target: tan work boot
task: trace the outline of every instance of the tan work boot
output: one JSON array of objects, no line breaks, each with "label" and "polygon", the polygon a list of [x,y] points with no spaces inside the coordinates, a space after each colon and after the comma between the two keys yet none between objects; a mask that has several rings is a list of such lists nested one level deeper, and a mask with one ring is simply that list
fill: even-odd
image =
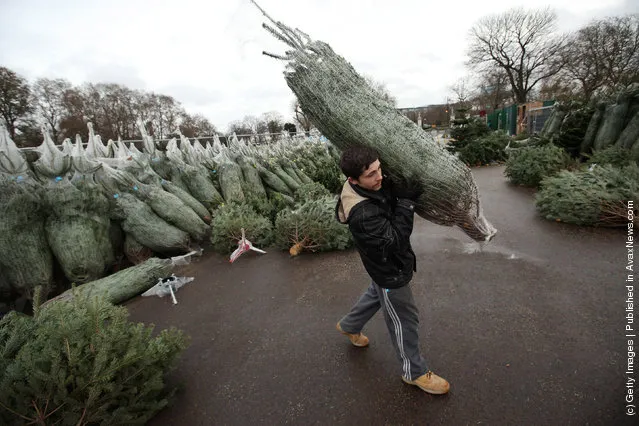
[{"label": "tan work boot", "polygon": [[348,337],[352,344],[357,347],[364,347],[368,346],[369,342],[369,340],[366,336],[361,333],[353,334],[345,332],[342,329],[339,322],[338,322],[336,326],[337,330]]},{"label": "tan work boot", "polygon": [[406,378],[402,376],[402,380],[408,384],[417,386],[424,391],[431,394],[444,394],[448,392],[450,388],[449,382],[430,371],[425,374],[412,381],[410,381]]}]

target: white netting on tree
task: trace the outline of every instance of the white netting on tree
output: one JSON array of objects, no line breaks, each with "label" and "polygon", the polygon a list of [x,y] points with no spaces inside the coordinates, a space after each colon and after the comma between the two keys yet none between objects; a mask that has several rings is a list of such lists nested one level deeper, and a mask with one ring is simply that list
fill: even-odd
[{"label": "white netting on tree", "polygon": [[284,55],[264,54],[288,62],[284,73],[287,84],[296,95],[301,107],[317,128],[334,144],[342,149],[352,146],[369,146],[378,152],[385,171],[396,181],[422,186],[423,194],[417,202],[416,211],[421,217],[440,225],[457,226],[473,239],[481,241],[490,240],[497,231],[483,216],[477,188],[469,168],[459,160],[437,145],[429,135],[407,118],[400,114],[389,102],[379,95],[353,67],[342,57],[336,54],[328,44],[321,41],[315,41],[298,29],[293,29],[272,19],[260,8],[261,12],[272,22],[273,26],[263,24],[264,28],[291,48]]}]

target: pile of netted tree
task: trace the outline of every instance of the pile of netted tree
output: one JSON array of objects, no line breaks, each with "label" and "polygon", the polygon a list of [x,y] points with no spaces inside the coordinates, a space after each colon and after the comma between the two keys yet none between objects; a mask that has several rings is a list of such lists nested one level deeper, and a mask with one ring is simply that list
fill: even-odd
[{"label": "pile of netted tree", "polygon": [[557,104],[544,126],[540,135],[518,143],[513,143],[507,149],[508,155],[505,173],[513,183],[539,188],[536,198],[536,204],[540,214],[549,219],[582,225],[607,226],[626,226],[628,201],[639,199],[637,165],[639,158],[639,86],[632,86],[620,92],[613,101],[593,103],[587,105],[577,102]]},{"label": "pile of netted tree", "polygon": [[[54,296],[76,285],[92,282],[123,268],[139,264],[153,257],[165,258],[185,254],[211,242],[221,253],[231,247],[217,235],[220,221],[236,208],[252,209],[267,221],[263,232],[270,235],[279,211],[294,207],[296,194],[304,185],[317,184],[333,195],[340,190],[345,179],[338,167],[340,151],[318,134],[292,137],[287,132],[275,143],[259,145],[232,136],[226,146],[216,137],[205,145],[182,136],[165,144],[163,151],[141,126],[143,141],[142,147],[109,140],[105,145],[89,124],[89,139],[87,145],[78,137],[74,143],[67,139],[60,147],[55,145],[45,130],[43,143],[28,155],[18,149],[3,128],[0,132],[0,301],[22,297],[31,299],[33,288],[41,284],[45,295]],[[253,228],[250,224],[239,222],[240,227]],[[267,245],[271,238],[260,242]]]},{"label": "pile of netted tree", "polygon": [[[186,345],[186,336],[175,330],[165,330],[156,337],[151,337],[152,328],[126,321],[126,309],[114,306],[149,289],[161,278],[167,277],[182,258],[159,259],[155,257],[105,277],[115,257],[109,201],[93,176],[99,169],[84,157],[70,157],[46,140],[36,161],[30,165],[3,131],[0,135],[0,269],[3,301],[11,301],[16,293],[25,298],[35,298],[33,317],[14,311],[2,316],[0,323],[0,424],[144,424],[168,403],[173,391],[166,386],[165,377]],[[55,264],[74,283],[82,285],[67,290],[54,287]],[[40,304],[46,297],[62,292],[45,303]]]},{"label": "pile of netted tree", "polygon": [[621,90],[613,98],[603,99],[594,99],[587,103],[575,100],[555,104],[540,133],[532,136],[527,140],[511,143],[509,148],[516,149],[528,146],[539,146],[550,142],[564,149],[570,156],[583,162],[592,154],[610,147],[615,147],[627,150],[631,157],[639,156],[639,98],[639,82]]}]

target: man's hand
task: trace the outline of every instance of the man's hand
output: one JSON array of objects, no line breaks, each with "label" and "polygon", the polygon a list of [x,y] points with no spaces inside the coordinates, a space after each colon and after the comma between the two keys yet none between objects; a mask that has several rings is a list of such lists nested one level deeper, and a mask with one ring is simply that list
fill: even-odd
[{"label": "man's hand", "polygon": [[393,195],[398,198],[409,199],[414,201],[418,199],[423,192],[423,187],[415,182],[399,181],[394,184],[393,191]]}]

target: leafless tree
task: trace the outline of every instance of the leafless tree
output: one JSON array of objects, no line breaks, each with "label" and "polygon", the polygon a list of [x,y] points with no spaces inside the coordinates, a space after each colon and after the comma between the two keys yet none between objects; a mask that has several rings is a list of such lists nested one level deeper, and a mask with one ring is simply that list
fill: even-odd
[{"label": "leafless tree", "polygon": [[568,101],[579,97],[579,89],[576,83],[566,78],[561,74],[560,74],[542,81],[539,90],[539,98],[546,100]]},{"label": "leafless tree", "polygon": [[32,109],[30,102],[30,89],[27,80],[6,67],[0,67],[0,117],[4,125],[12,138],[15,138],[18,124],[20,120],[25,118],[31,113]]},{"label": "leafless tree", "polygon": [[608,84],[613,88],[624,87],[632,83],[639,82],[639,14],[627,15],[629,16],[610,18],[600,23],[606,37],[603,46],[603,54],[606,60],[606,69]]},{"label": "leafless tree", "polygon": [[544,89],[552,88],[557,89],[563,86],[563,91],[573,92],[570,88],[570,84],[565,82],[577,81],[580,85],[582,94],[585,99],[589,100],[593,94],[605,84],[606,77],[605,66],[605,58],[601,56],[600,47],[604,42],[604,37],[598,25],[591,25],[581,29],[576,33],[570,36],[569,41],[564,52],[564,59],[565,65],[564,69],[560,75],[559,81],[549,82]]},{"label": "leafless tree", "polygon": [[506,73],[502,68],[497,67],[487,68],[477,74],[477,79],[475,83],[475,87],[474,94],[471,101],[474,107],[480,110],[494,111],[503,107],[512,101],[512,91],[510,87],[509,79]]},{"label": "leafless tree", "polygon": [[634,82],[639,82],[639,14],[621,16],[594,21],[570,36],[564,55],[565,67],[561,75],[566,81],[579,83],[579,92],[585,100],[589,100],[592,96],[600,92],[613,92]]},{"label": "leafless tree", "polygon": [[252,135],[253,133],[253,129],[247,126],[243,121],[244,120],[236,120],[229,123],[228,131],[228,135],[232,135],[230,134],[235,133],[238,135]]},{"label": "leafless tree", "polygon": [[[165,138],[169,136],[175,136],[185,112],[181,104],[170,96],[159,94],[136,91],[119,84],[100,84],[86,84],[80,87],[74,87],[64,92],[62,102],[67,113],[60,123],[61,132],[63,137],[73,137],[76,133],[85,138],[88,133],[86,126],[86,122],[92,122],[96,132],[106,139],[135,139],[140,137],[136,122],[141,121],[149,133],[157,138]],[[203,125],[201,121],[199,128]]]},{"label": "leafless tree", "polygon": [[265,126],[261,125],[261,120],[257,117],[253,115],[248,115],[243,118],[243,122],[246,126],[247,128],[251,129],[251,134],[256,134],[261,133]]},{"label": "leafless tree", "polygon": [[[85,140],[88,136],[87,122],[93,123],[95,131],[105,139],[140,139],[140,132],[137,123],[142,123],[149,134],[159,139],[176,136],[179,129],[189,137],[206,136],[216,134],[218,130],[207,118],[200,114],[191,115],[186,112],[181,104],[171,96],[134,90],[123,85],[112,83],[86,83],[80,86],[74,86],[64,79],[39,79],[33,83],[33,91],[26,80],[7,68],[0,67],[0,123],[4,123],[17,143],[29,145],[41,143],[40,124],[47,123],[59,143],[64,138],[74,138],[77,133]],[[255,131],[266,132],[269,125],[265,120],[247,120]],[[279,118],[272,114],[268,116],[275,123]]]},{"label": "leafless tree", "polygon": [[207,118],[200,114],[191,115],[185,112],[181,115],[181,123],[179,127],[183,135],[189,138],[197,137],[210,136],[214,135],[218,133],[215,127]]},{"label": "leafless tree", "polygon": [[469,65],[479,69],[496,66],[504,70],[508,78],[516,102],[525,103],[531,90],[541,81],[557,74],[562,69],[561,55],[564,45],[562,38],[555,35],[556,15],[550,8],[526,12],[518,7],[499,15],[493,15],[482,18],[471,28],[471,42],[468,49]]},{"label": "leafless tree", "polygon": [[306,116],[299,103],[297,99],[294,99],[291,105],[294,114],[295,122],[299,125],[308,137],[310,130],[314,127],[310,119]]},{"label": "leafless tree", "polygon": [[265,124],[268,133],[273,134],[278,134],[282,132],[284,123],[283,117],[278,112],[274,111],[270,111],[262,114],[261,119]]},{"label": "leafless tree", "polygon": [[126,139],[132,139],[138,135],[138,131],[135,125],[137,118],[137,112],[134,108],[134,91],[122,85],[116,84],[98,84],[97,88],[100,92],[102,115],[101,131],[108,137]]},{"label": "leafless tree", "polygon": [[234,121],[229,124],[228,134],[236,133],[238,135],[256,135],[265,129],[265,125],[260,125],[260,119],[253,115],[246,115],[243,119]]},{"label": "leafless tree", "polygon": [[456,99],[457,104],[461,106],[468,106],[472,93],[471,85],[470,85],[468,77],[464,77],[459,79],[449,88],[453,95]]},{"label": "leafless tree", "polygon": [[390,103],[395,107],[397,106],[397,100],[391,93],[388,89],[385,83],[375,80],[372,76],[364,75],[364,78],[377,94],[386,100]]},{"label": "leafless tree", "polygon": [[40,78],[35,81],[32,87],[32,93],[37,116],[47,125],[53,137],[53,140],[59,142],[60,124],[63,118],[68,114],[64,102],[64,94],[73,87],[70,82],[64,79],[54,79]]},{"label": "leafless tree", "polygon": [[178,121],[183,111],[179,102],[176,101],[173,97],[166,95],[156,95],[154,94],[152,98],[154,114],[153,115],[153,125],[157,138],[164,138],[175,132],[178,128]]},{"label": "leafless tree", "polygon": [[230,123],[229,126],[228,134],[236,133],[238,135],[249,135],[254,138],[257,142],[262,143],[266,142],[266,133],[274,134],[274,138],[277,139],[284,128],[284,122],[281,114],[275,111],[271,111],[262,114],[258,117],[253,115],[247,115],[241,120],[237,120]]},{"label": "leafless tree", "polygon": [[71,138],[78,134],[85,138],[88,134],[88,130],[86,124],[90,119],[85,114],[85,98],[81,89],[77,87],[73,87],[65,91],[62,96],[62,104],[67,114],[60,120],[59,128],[61,138]]}]

